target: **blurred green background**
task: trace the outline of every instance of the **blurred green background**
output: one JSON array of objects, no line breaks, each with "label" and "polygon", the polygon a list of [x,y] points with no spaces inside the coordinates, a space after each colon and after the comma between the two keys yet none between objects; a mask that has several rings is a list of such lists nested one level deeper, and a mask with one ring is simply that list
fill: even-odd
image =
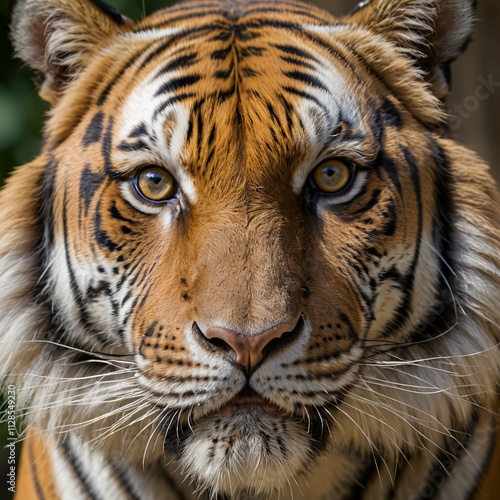
[{"label": "blurred green background", "polygon": [[[500,180],[500,70],[497,52],[500,47],[500,2],[496,0],[479,0],[479,20],[474,40],[466,53],[453,67],[454,88],[449,100],[450,109],[459,118],[454,121],[454,132],[459,140],[477,151],[492,165],[495,176]],[[33,159],[39,152],[42,123],[48,107],[37,95],[31,71],[18,60],[14,59],[8,33],[9,0],[0,0],[0,186],[10,170]],[[133,19],[138,19],[158,9],[175,3],[168,0],[108,0],[109,3]],[[11,499],[6,483],[7,453],[3,446],[7,443],[5,426],[0,425],[0,500]],[[349,12],[360,0],[317,0],[312,2],[338,15]],[[496,86],[486,98],[477,99],[477,89],[483,80],[495,82]]]}]

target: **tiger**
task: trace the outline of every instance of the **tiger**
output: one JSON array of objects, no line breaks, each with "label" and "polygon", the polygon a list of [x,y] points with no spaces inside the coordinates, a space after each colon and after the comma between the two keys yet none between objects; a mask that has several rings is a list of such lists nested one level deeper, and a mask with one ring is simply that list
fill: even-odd
[{"label": "tiger", "polygon": [[476,23],[474,0],[374,0],[362,2],[355,11],[338,19],[318,8],[290,0],[191,0],[159,11],[136,22],[100,0],[16,0],[12,12],[12,37],[17,55],[36,72],[40,96],[50,103],[39,156],[13,173],[0,195],[0,377],[25,427],[17,439],[23,443],[15,487],[17,500],[145,500],[160,499],[457,500],[498,498],[500,455],[498,432],[500,237],[499,195],[485,163],[451,136],[446,108],[451,63],[464,51]]}]

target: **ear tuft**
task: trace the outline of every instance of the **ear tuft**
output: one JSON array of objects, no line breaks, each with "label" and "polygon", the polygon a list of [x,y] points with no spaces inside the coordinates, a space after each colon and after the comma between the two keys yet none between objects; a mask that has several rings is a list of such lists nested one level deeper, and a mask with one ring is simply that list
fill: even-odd
[{"label": "ear tuft", "polygon": [[417,62],[425,71],[434,94],[442,100],[449,92],[449,66],[466,48],[474,28],[477,0],[368,0],[361,3],[346,20],[350,22],[380,34],[394,43]]},{"label": "ear tuft", "polygon": [[57,101],[65,84],[74,77],[88,64],[91,55],[125,24],[130,22],[117,11],[100,0],[18,0],[14,3],[11,29],[16,54],[39,74],[41,96],[53,104]]}]

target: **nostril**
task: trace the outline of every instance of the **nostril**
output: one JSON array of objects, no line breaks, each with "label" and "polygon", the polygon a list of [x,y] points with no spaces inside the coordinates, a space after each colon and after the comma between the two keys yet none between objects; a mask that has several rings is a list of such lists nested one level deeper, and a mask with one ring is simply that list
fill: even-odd
[{"label": "nostril", "polygon": [[217,349],[215,350],[223,351],[227,353],[234,351],[230,345],[222,339],[218,338],[210,338],[210,339],[204,336],[207,341],[213,346]]},{"label": "nostril", "polygon": [[209,338],[204,334],[196,322],[193,325],[193,329],[197,336],[209,349],[213,351],[217,351],[225,353],[230,353],[234,351],[230,345],[222,339],[217,337]]},{"label": "nostril", "polygon": [[290,344],[300,336],[303,330],[304,324],[304,320],[302,314],[296,323],[294,328],[283,332],[281,336],[271,339],[264,347],[262,353],[264,358],[266,357],[274,352],[278,352],[278,351],[283,349]]}]

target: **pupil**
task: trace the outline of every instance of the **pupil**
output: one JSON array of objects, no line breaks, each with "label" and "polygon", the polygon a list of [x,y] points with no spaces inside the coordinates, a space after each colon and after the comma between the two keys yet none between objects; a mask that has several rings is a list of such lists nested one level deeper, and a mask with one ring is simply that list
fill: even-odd
[{"label": "pupil", "polygon": [[160,184],[160,183],[162,179],[160,175],[158,173],[154,172],[150,172],[148,175],[150,181],[156,185]]}]

